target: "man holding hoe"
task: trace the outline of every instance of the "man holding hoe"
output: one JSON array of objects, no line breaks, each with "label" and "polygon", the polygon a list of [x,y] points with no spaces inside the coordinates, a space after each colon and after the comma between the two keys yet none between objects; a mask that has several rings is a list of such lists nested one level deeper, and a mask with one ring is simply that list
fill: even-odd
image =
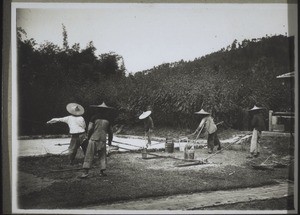
[{"label": "man holding hoe", "polygon": [[202,109],[199,111],[194,113],[201,116],[202,117],[203,117],[197,129],[193,133],[188,136],[190,136],[194,135],[198,133],[197,138],[201,133],[203,131],[208,133],[207,145],[208,147],[208,153],[212,153],[214,148],[214,146],[218,146],[217,150],[221,150],[221,147],[220,142],[217,135],[217,127],[210,113],[207,112]]}]

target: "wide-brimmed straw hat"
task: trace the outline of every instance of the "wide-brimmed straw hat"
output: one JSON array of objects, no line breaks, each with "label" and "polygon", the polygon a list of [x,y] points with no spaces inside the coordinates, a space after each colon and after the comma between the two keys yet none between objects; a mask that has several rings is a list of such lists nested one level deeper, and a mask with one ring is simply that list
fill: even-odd
[{"label": "wide-brimmed straw hat", "polygon": [[76,116],[80,116],[83,115],[84,111],[84,108],[80,105],[76,103],[69,103],[66,107],[67,111],[71,114]]},{"label": "wide-brimmed straw hat", "polygon": [[151,115],[152,112],[150,111],[145,111],[147,112],[143,112],[139,117],[139,119],[144,119]]},{"label": "wide-brimmed straw hat", "polygon": [[211,114],[207,112],[202,109],[199,111],[194,113],[196,114],[209,115]]},{"label": "wide-brimmed straw hat", "polygon": [[265,109],[261,107],[257,107],[255,104],[254,107],[251,109],[247,111],[253,111]]}]

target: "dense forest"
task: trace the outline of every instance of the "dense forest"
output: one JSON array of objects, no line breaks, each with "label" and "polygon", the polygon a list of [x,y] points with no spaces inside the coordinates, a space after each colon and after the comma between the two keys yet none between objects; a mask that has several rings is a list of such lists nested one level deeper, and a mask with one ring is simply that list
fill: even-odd
[{"label": "dense forest", "polygon": [[236,40],[227,47],[217,52],[196,58],[192,61],[181,61],[163,64],[134,74],[126,74],[126,68],[122,56],[112,52],[96,56],[92,40],[84,49],[77,43],[70,46],[66,29],[63,25],[62,32],[63,47],[49,42],[37,44],[33,38],[28,38],[24,29],[18,27],[18,101],[19,135],[67,133],[66,125],[48,126],[44,123],[51,118],[64,116],[68,114],[65,108],[68,103],[75,102],[84,106],[86,110],[84,117],[88,122],[93,110],[88,107],[93,104],[100,104],[104,101],[107,105],[115,107],[120,112],[115,120],[116,124],[133,125],[138,122],[137,116],[148,106],[152,107],[155,126],[168,126],[184,128],[194,128],[197,123],[194,113],[202,108],[211,112],[217,122],[224,121],[226,126],[237,129],[248,129],[248,114],[247,110],[255,104],[266,108],[266,116],[269,109],[277,111],[290,111],[293,106],[293,102],[290,83],[283,83],[275,77],[293,70],[293,63],[292,48],[290,38],[282,35],[268,36],[259,39],[245,40],[240,43]]}]

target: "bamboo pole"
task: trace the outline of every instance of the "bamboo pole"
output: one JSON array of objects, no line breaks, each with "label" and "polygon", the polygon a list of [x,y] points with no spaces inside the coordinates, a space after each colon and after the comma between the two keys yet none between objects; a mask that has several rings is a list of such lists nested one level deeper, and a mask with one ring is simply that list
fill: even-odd
[{"label": "bamboo pole", "polygon": [[266,160],[259,165],[265,165],[266,161],[273,155],[269,155],[271,156],[268,156]]},{"label": "bamboo pole", "polygon": [[133,146],[134,147],[140,148],[142,147],[130,144],[117,141],[111,141],[113,142],[125,145]]},{"label": "bamboo pole", "polygon": [[133,150],[126,148],[114,145],[111,146],[117,147],[121,149],[128,150],[128,151],[132,151],[136,152],[136,150]]},{"label": "bamboo pole", "polygon": [[54,145],[56,145],[56,146],[69,145],[71,144],[69,143],[59,143]]}]

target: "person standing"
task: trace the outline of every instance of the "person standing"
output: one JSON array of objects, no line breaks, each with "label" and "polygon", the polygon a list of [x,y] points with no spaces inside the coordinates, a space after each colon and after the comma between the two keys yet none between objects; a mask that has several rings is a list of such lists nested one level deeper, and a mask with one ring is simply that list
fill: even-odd
[{"label": "person standing", "polygon": [[105,172],[107,165],[107,159],[106,146],[107,134],[108,136],[108,144],[110,147],[112,142],[113,136],[112,128],[111,115],[115,110],[114,108],[108,107],[104,102],[100,105],[92,105],[92,107],[96,107],[99,112],[92,116],[89,122],[88,127],[88,140],[89,140],[86,153],[84,160],[83,166],[84,172],[81,178],[86,178],[88,175],[94,159],[94,156],[97,154],[100,161],[100,176],[108,176]]},{"label": "person standing", "polygon": [[208,134],[207,145],[208,149],[208,153],[212,153],[214,148],[214,146],[218,146],[217,150],[221,150],[221,147],[219,139],[217,135],[217,127],[215,123],[214,122],[213,118],[210,113],[207,112],[202,109],[199,111],[194,113],[203,117],[199,125],[195,131],[195,132],[189,135],[194,135],[198,133],[198,134],[197,138],[202,132],[207,132]]},{"label": "person standing", "polygon": [[253,129],[253,130],[250,147],[250,156],[246,157],[249,158],[258,157],[260,153],[260,141],[262,133],[262,131],[266,129],[265,125],[261,111],[263,108],[258,107],[254,105],[254,107],[253,108],[249,110],[252,115],[251,125]]},{"label": "person standing", "polygon": [[147,137],[147,142],[146,147],[147,149],[150,144],[151,146],[151,138],[154,127],[154,124],[152,119],[150,115],[151,115],[152,111],[148,110],[148,111],[142,113],[139,117],[140,120],[143,120],[144,124],[144,127],[145,137]]},{"label": "person standing", "polygon": [[69,103],[66,107],[67,110],[71,115],[65,117],[59,118],[54,118],[48,121],[47,124],[51,124],[59,122],[62,122],[68,124],[69,130],[70,135],[71,133],[71,139],[69,148],[69,155],[70,165],[74,165],[74,160],[78,149],[81,145],[83,149],[83,151],[85,151],[84,146],[83,148],[82,144],[85,140],[86,138],[86,134],[85,130],[86,128],[86,124],[84,119],[82,116],[84,113],[84,108],[80,105],[76,103]]}]

